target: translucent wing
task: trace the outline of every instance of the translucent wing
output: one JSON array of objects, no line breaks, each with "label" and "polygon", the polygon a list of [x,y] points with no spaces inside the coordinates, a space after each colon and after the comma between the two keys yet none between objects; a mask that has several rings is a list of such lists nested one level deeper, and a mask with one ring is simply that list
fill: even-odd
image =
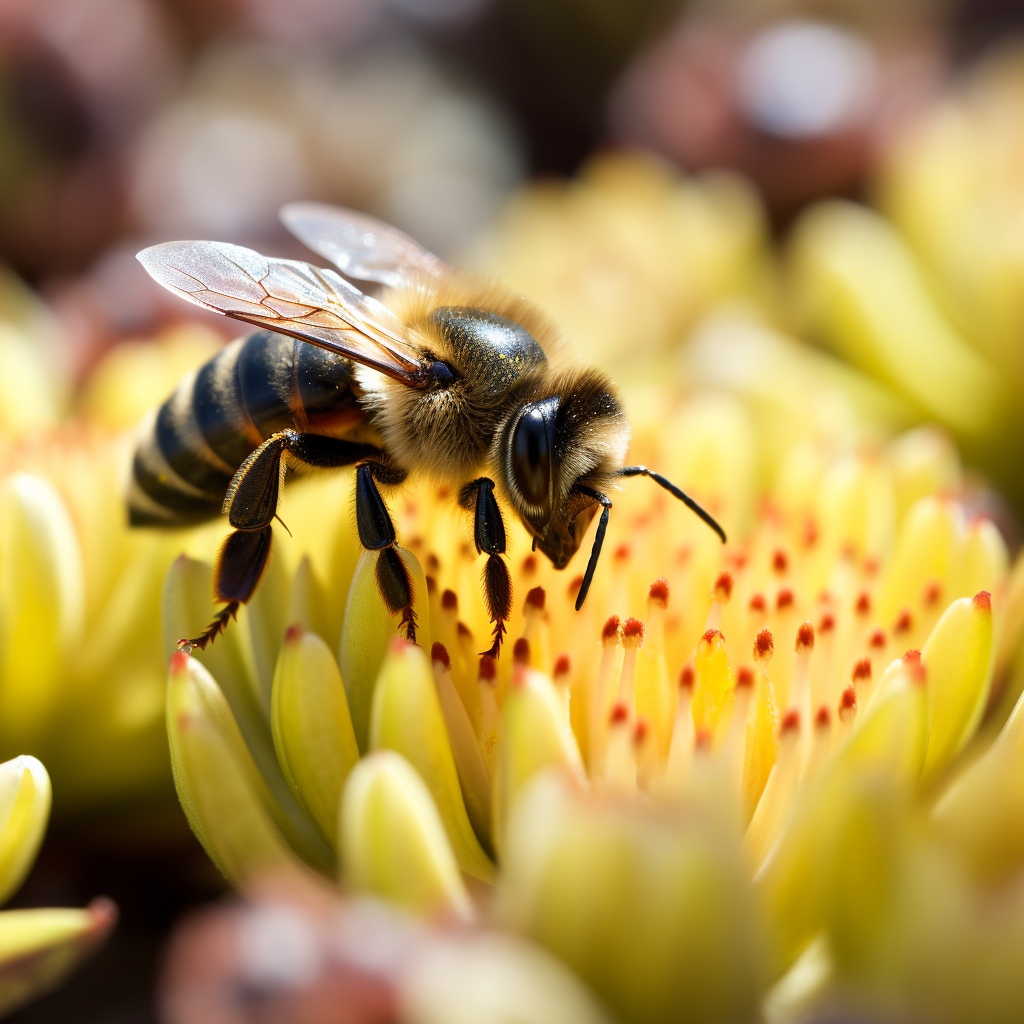
[{"label": "translucent wing", "polygon": [[291,233],[311,249],[331,262],[349,277],[394,286],[401,285],[417,274],[437,274],[445,270],[445,263],[399,230],[375,218],[349,209],[313,202],[294,202],[281,207],[280,218]]},{"label": "translucent wing", "polygon": [[253,250],[226,243],[203,241],[181,241],[160,244],[141,251],[137,258],[156,281],[187,300],[211,310],[268,329],[293,336],[356,360],[412,387],[424,386],[428,363],[406,339],[407,330],[404,324],[379,302],[365,295],[334,272],[300,262],[266,257]]}]

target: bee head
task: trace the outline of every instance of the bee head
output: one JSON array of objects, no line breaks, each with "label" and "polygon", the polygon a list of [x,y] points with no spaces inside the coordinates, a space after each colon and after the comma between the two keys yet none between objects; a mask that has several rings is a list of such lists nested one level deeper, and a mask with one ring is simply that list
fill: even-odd
[{"label": "bee head", "polygon": [[609,487],[616,471],[622,466],[629,439],[629,430],[625,415],[608,379],[595,369],[573,370],[552,382],[549,393],[519,406],[497,436],[497,461],[505,495],[535,540],[535,544],[559,570],[564,568],[579,546],[597,508],[594,498],[578,488],[601,489]]}]

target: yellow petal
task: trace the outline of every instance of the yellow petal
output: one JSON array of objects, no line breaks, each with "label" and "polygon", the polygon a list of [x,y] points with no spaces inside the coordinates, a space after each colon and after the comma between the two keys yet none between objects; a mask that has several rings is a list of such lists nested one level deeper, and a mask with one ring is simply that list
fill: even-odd
[{"label": "yellow petal", "polygon": [[514,805],[509,823],[503,886],[499,894],[498,916],[545,946],[584,979],[620,1019],[640,1022],[753,1020],[759,985],[754,922],[730,834],[704,820],[656,812],[633,803],[584,793],[563,773],[551,769],[534,777]]},{"label": "yellow petal", "polygon": [[341,804],[339,848],[344,880],[357,890],[373,893],[422,914],[448,913],[465,920],[473,918],[472,906],[438,811],[424,782],[406,759],[389,750],[378,750],[360,761],[347,780]]},{"label": "yellow petal", "polygon": [[1000,734],[985,754],[952,783],[935,806],[932,818],[940,830],[961,852],[976,873],[988,879],[1002,879],[1024,864],[1024,696],[1022,696]]},{"label": "yellow petal", "polygon": [[73,643],[78,642],[82,630],[85,600],[82,555],[76,531],[64,502],[51,483],[40,477],[19,473],[10,478],[0,495],[0,735],[10,743],[31,743],[46,724],[60,698],[62,685],[66,685],[64,659]]},{"label": "yellow petal", "polygon": [[292,625],[288,630],[279,656],[273,684],[272,707],[272,726],[275,749],[286,778],[297,799],[331,845],[336,841],[338,807],[345,779],[359,757],[342,681],[334,658],[323,639]]},{"label": "yellow petal", "polygon": [[167,721],[172,766],[177,794],[192,828],[216,866],[236,887],[269,870],[288,869],[298,864],[279,827],[286,821],[275,803],[248,750],[227,703],[217,684],[202,665],[180,651],[172,658],[167,695]]},{"label": "yellow petal", "polygon": [[390,749],[403,755],[419,773],[435,802],[461,869],[485,881],[492,880],[494,868],[473,831],[461,793],[457,772],[428,658],[422,648],[399,639],[392,639],[390,649],[381,667],[374,694],[369,736],[371,750]]},{"label": "yellow petal", "polygon": [[94,949],[106,939],[117,919],[117,909],[109,900],[96,899],[85,909],[44,909],[12,910],[0,912],[0,1016],[5,1016],[27,1001],[55,987]]},{"label": "yellow petal", "polygon": [[[348,594],[339,652],[339,661],[356,738],[360,751],[365,752],[369,747],[370,718],[375,686],[391,641],[398,629],[401,617],[389,615],[379,592],[375,575],[378,552],[364,551],[358,561]],[[418,560],[410,551],[400,548],[399,553],[412,577],[414,590],[414,608],[417,620],[417,642],[429,650],[430,636],[426,582]]]},{"label": "yellow petal", "polygon": [[50,780],[45,768],[36,758],[28,755],[22,755],[0,764],[0,905],[6,902],[20,886],[32,866],[46,830],[51,804],[51,789]]},{"label": "yellow petal", "polygon": [[926,780],[940,771],[975,730],[987,699],[993,659],[993,637],[991,599],[988,592],[981,592],[972,599],[963,598],[949,605],[922,651],[921,660],[926,669],[929,712],[929,738],[924,770]]},{"label": "yellow petal", "polygon": [[563,720],[553,683],[542,673],[527,670],[520,673],[507,692],[503,706],[495,783],[494,816],[495,847],[500,851],[508,815],[520,790],[536,772],[550,766],[563,766],[582,782],[584,775],[581,758],[571,733],[563,727]]}]

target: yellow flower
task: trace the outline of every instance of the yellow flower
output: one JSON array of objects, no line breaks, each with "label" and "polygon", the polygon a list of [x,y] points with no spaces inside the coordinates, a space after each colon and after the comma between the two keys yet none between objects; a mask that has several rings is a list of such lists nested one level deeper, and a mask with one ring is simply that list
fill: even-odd
[{"label": "yellow flower", "polygon": [[[117,910],[109,900],[96,899],[85,910],[67,909],[8,910],[0,912],[0,1014],[6,1015],[25,1002],[55,986],[107,937],[116,920]],[[51,804],[50,780],[45,768],[36,758],[23,755],[0,764],[0,903],[5,903],[19,887],[33,864],[45,831]]]},{"label": "yellow flower", "polygon": [[[574,612],[575,566],[560,574],[532,554],[524,531],[508,525],[517,610],[500,660],[477,659],[489,630],[468,525],[425,486],[392,497],[416,586],[422,648],[398,639],[374,584],[374,552],[359,552],[350,524],[351,476],[343,473],[295,484],[280,509],[291,530],[256,597],[230,629],[203,653],[170,652],[209,618],[210,555],[175,561],[165,589],[165,645],[171,660],[166,712],[176,786],[192,827],[226,877],[247,890],[268,874],[311,872],[435,919],[494,923],[534,940],[572,967],[619,1020],[745,1020],[763,1010],[780,1021],[819,1000],[928,1011],[983,1001],[995,1020],[1022,1011],[1024,999],[1000,945],[1024,931],[1024,902],[1015,895],[997,921],[987,915],[988,885],[1022,876],[1024,841],[1004,822],[1024,820],[1019,760],[1024,746],[1024,710],[1008,716],[1012,655],[1018,646],[1023,588],[992,522],[970,518],[953,493],[961,474],[955,454],[931,432],[914,432],[886,445],[850,445],[816,428],[788,450],[761,502],[753,423],[737,400],[705,396],[683,404],[669,419],[648,390],[626,395],[635,425],[633,456],[658,466],[715,513],[735,540],[726,548],[700,523],[639,481],[616,495],[606,552],[585,607]],[[945,940],[928,924],[930,914],[957,927]],[[958,965],[978,962],[991,955],[985,978]]]}]

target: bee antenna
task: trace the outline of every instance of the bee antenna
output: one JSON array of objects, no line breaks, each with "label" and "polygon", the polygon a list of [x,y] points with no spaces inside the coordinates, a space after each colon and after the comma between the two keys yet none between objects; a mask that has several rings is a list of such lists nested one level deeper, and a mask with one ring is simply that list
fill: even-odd
[{"label": "bee antenna", "polygon": [[626,477],[647,476],[682,502],[718,534],[723,544],[726,543],[726,535],[724,530],[712,516],[696,502],[675,485],[659,473],[649,470],[646,466],[641,465],[637,466],[624,467],[618,471],[617,475]]},{"label": "bee antenna", "polygon": [[590,558],[575,603],[575,610],[580,610],[585,602],[596,568],[602,548],[607,528],[612,501],[605,495],[584,485],[578,484],[574,488],[577,492],[587,495],[602,505],[602,511],[598,525]]}]

